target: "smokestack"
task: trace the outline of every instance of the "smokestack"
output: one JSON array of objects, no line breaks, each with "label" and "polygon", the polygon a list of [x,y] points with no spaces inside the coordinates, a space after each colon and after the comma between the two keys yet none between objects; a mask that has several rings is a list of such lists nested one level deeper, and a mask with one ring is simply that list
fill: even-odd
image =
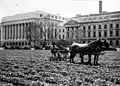
[{"label": "smokestack", "polygon": [[102,1],[99,1],[99,13],[102,13]]}]

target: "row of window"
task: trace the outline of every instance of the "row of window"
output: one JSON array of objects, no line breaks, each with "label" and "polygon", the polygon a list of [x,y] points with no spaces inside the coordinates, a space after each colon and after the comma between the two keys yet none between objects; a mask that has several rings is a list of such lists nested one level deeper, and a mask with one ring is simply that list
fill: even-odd
[{"label": "row of window", "polygon": [[[107,29],[108,27],[108,25],[106,23],[104,26],[104,29]],[[102,29],[102,25],[98,25],[98,29]],[[115,28],[119,28],[119,24],[116,24]],[[96,25],[93,25],[93,29],[95,30],[96,29]],[[91,26],[89,24],[88,29],[89,30],[91,30]],[[113,24],[110,24],[110,28],[113,28]],[[86,30],[86,28],[87,27],[83,26],[83,30]]]},{"label": "row of window", "polygon": [[75,27],[70,27],[72,28],[67,28],[68,32],[70,29],[74,30],[78,30],[78,27],[73,28]]},{"label": "row of window", "polygon": [[[120,27],[118,23],[115,25],[115,28],[119,28]],[[108,27],[108,26],[106,23],[104,26],[104,29],[107,29]],[[98,25],[98,29],[102,29],[102,25]],[[93,25],[93,29],[96,30],[97,26],[95,25]],[[88,26],[88,30],[91,30],[92,29],[90,25]],[[109,27],[112,28],[113,28],[113,24],[109,24],[111,25]],[[83,26],[83,30],[86,30],[86,28],[87,27]],[[68,32],[70,29],[71,28],[67,28]],[[74,31],[74,27],[71,27],[72,29],[72,31],[73,29]],[[75,28],[77,31],[78,29],[78,27]]]},{"label": "row of window", "polygon": [[[115,28],[119,28],[120,27],[118,22],[115,26]],[[104,26],[104,29],[107,29],[108,27],[108,26],[106,23]],[[102,29],[102,25],[98,25],[98,29]],[[95,25],[93,25],[93,29],[96,30],[97,26]],[[90,25],[88,26],[88,30],[91,30],[92,29]],[[83,26],[83,30],[86,30],[86,26]],[[111,25],[109,27],[112,28],[113,28],[113,24],[109,24]],[[71,27],[72,29],[72,31],[73,29],[74,31],[74,27]],[[78,29],[78,27],[75,28],[77,31]],[[71,28],[66,29],[69,31],[70,29]]]},{"label": "row of window", "polygon": [[[116,36],[118,37],[119,36],[119,32],[120,31],[116,30],[115,35]],[[98,33],[98,37],[102,37],[102,33],[100,30]],[[104,35],[103,36],[105,37],[109,36],[108,35],[107,31],[104,31]],[[113,31],[109,31],[110,37],[113,37]],[[93,37],[96,37],[97,32],[96,34],[95,30],[93,33]],[[88,34],[88,37],[91,37],[91,32],[89,30]],[[86,32],[83,32],[83,37],[86,37]]]},{"label": "row of window", "polygon": [[64,29],[59,29],[59,32],[65,32]]},{"label": "row of window", "polygon": [[[53,26],[57,26],[57,23],[51,22],[47,22],[47,25]],[[41,22],[38,24],[43,25],[44,22]]]},{"label": "row of window", "polygon": [[65,39],[65,36],[63,35],[59,35],[59,39]]},{"label": "row of window", "polygon": [[[66,18],[54,15],[52,15],[48,14],[48,17],[51,18],[59,19],[62,20],[60,19],[64,20],[68,20]],[[40,17],[44,17],[44,15],[42,14],[40,14]]]}]

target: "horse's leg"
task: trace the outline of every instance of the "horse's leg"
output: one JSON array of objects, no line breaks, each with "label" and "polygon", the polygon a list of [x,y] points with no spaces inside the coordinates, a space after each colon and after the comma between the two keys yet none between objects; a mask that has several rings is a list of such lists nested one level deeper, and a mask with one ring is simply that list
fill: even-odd
[{"label": "horse's leg", "polygon": [[94,65],[98,65],[98,62],[99,54],[95,54],[94,59]]},{"label": "horse's leg", "polygon": [[96,57],[96,65],[98,65],[99,54],[97,54]]},{"label": "horse's leg", "polygon": [[85,63],[84,62],[83,57],[84,55],[83,54],[79,54],[79,55],[81,59],[80,65],[81,64]]},{"label": "horse's leg", "polygon": [[96,63],[97,55],[95,53],[94,58],[94,65],[96,65]]},{"label": "horse's leg", "polygon": [[70,55],[70,63],[74,63],[74,58],[76,54],[71,52]]},{"label": "horse's leg", "polygon": [[88,64],[91,65],[92,65],[91,60],[91,54],[88,54],[88,59],[89,57]]}]

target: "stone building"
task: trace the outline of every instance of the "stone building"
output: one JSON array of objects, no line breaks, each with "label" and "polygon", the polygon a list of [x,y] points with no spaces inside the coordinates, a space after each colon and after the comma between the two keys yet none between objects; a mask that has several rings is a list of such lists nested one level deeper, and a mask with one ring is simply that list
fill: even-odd
[{"label": "stone building", "polygon": [[28,45],[28,46],[31,45],[41,45],[43,41],[47,41],[48,44],[52,42],[53,41],[57,40],[57,28],[61,22],[66,21],[67,19],[63,17],[62,17],[58,14],[52,14],[41,11],[34,11],[36,12],[31,12],[22,14],[18,14],[11,16],[3,17],[1,21],[1,40],[2,44],[3,44],[7,46],[18,46],[22,47]]},{"label": "stone building", "polygon": [[120,47],[120,11],[115,11],[117,12],[103,12],[98,14],[82,15],[84,16],[78,15],[77,16],[72,18],[72,19],[65,23],[66,33],[67,37],[66,35],[66,40],[71,40],[84,43],[85,42],[89,42],[98,38],[103,38],[107,39],[109,43],[113,46],[118,47]]}]

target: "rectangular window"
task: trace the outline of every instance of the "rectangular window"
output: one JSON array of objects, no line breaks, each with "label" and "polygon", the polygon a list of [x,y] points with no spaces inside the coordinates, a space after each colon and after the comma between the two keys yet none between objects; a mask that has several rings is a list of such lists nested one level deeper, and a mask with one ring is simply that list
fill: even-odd
[{"label": "rectangular window", "polygon": [[96,28],[95,24],[93,27],[94,31]]},{"label": "rectangular window", "polygon": [[88,37],[92,36],[91,35],[89,31],[88,33]]},{"label": "rectangular window", "polygon": [[119,24],[116,24],[116,28],[119,28]]},{"label": "rectangular window", "polygon": [[63,34],[63,38],[64,40],[64,36]]},{"label": "rectangular window", "polygon": [[43,14],[40,14],[40,17],[43,17]]},{"label": "rectangular window", "polygon": [[96,32],[93,32],[93,37],[96,37]]},{"label": "rectangular window", "polygon": [[110,24],[110,28],[113,28],[113,24]]},{"label": "rectangular window", "polygon": [[104,25],[104,29],[107,29],[107,25]]},{"label": "rectangular window", "polygon": [[101,32],[99,32],[99,37],[101,37]]},{"label": "rectangular window", "polygon": [[116,36],[119,36],[119,31],[116,31]]},{"label": "rectangular window", "polygon": [[90,28],[92,27],[88,26],[88,30],[92,29]]},{"label": "rectangular window", "polygon": [[104,31],[104,37],[107,37],[107,31]]},{"label": "rectangular window", "polygon": [[101,29],[101,25],[99,25],[99,29]]},{"label": "rectangular window", "polygon": [[114,36],[113,35],[113,31],[110,31],[110,37]]},{"label": "rectangular window", "polygon": [[59,39],[61,39],[61,35],[59,35]]},{"label": "rectangular window", "polygon": [[63,31],[64,33],[64,28]]},{"label": "rectangular window", "polygon": [[83,28],[84,31],[86,29],[84,25]]}]

